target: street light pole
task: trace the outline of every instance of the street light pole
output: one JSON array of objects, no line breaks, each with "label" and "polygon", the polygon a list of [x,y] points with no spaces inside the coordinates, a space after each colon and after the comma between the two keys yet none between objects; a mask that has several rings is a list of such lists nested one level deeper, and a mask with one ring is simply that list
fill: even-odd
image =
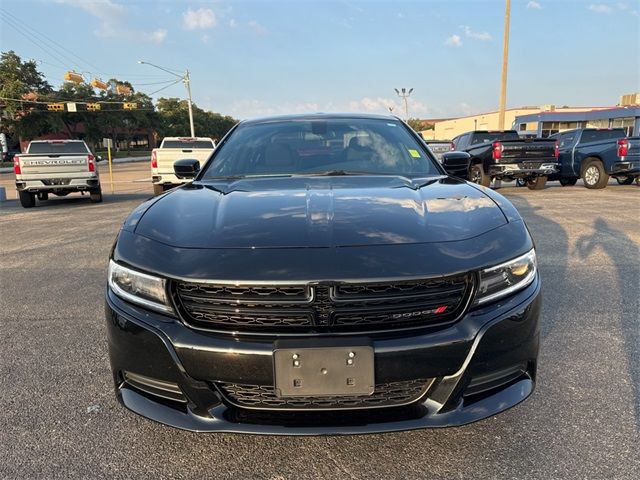
[{"label": "street light pole", "polygon": [[503,52],[501,82],[498,125],[499,123],[499,130],[504,130],[505,124],[506,95],[507,83],[508,57],[509,36],[510,22],[510,0],[506,0],[505,21],[504,29]]},{"label": "street light pole", "polygon": [[157,68],[170,74],[182,80],[185,86],[187,91],[188,103],[188,110],[190,127],[190,131],[191,137],[195,137],[195,133],[193,116],[192,99],[190,84],[190,74],[187,69],[184,74],[180,75],[173,71],[164,67],[140,60],[137,62],[140,64],[145,64]]},{"label": "street light pole", "polygon": [[394,89],[396,93],[399,97],[403,98],[405,106],[405,121],[409,120],[408,105],[408,98],[411,94],[413,90],[413,88],[407,89],[403,87],[403,88],[400,89],[402,90]]},{"label": "street light pole", "polygon": [[188,98],[188,109],[189,113],[190,129],[191,137],[195,137],[195,133],[193,116],[191,91],[190,84],[190,75],[187,69],[184,78],[184,82],[187,90]]}]

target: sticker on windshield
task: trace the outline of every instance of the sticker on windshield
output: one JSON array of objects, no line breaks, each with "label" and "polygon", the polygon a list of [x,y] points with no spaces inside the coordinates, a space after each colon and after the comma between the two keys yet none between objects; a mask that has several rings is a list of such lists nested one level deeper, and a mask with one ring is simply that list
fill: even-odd
[{"label": "sticker on windshield", "polygon": [[410,153],[411,157],[416,158],[420,158],[420,153],[415,149],[408,149],[409,153]]}]

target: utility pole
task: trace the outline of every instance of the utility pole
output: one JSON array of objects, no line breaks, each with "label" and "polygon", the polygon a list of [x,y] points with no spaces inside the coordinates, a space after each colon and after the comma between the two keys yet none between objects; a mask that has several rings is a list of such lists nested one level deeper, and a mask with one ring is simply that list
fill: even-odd
[{"label": "utility pole", "polygon": [[399,97],[403,98],[405,106],[405,121],[408,121],[409,117],[408,108],[408,98],[411,94],[414,89],[412,87],[408,90],[404,87],[399,90],[396,88],[394,89],[396,93]]},{"label": "utility pole", "polygon": [[504,130],[505,126],[506,93],[507,85],[508,57],[509,36],[510,22],[510,0],[506,0],[505,21],[504,29],[503,50],[501,81],[498,124],[499,130]]},{"label": "utility pole", "polygon": [[[191,137],[195,137],[195,133],[193,116],[192,99],[190,84],[190,74],[187,69],[184,74],[181,75],[170,69],[153,64],[145,61],[139,60],[138,63],[141,64],[145,64],[156,68],[166,72],[178,78],[183,82],[185,86],[187,91],[189,120],[190,126],[190,131]],[[174,84],[168,85],[170,86]]]}]

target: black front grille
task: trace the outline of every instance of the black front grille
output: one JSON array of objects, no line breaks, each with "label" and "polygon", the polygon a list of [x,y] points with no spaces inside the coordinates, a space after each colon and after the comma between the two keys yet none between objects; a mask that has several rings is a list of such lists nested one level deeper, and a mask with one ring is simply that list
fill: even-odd
[{"label": "black front grille", "polygon": [[449,278],[386,282],[321,284],[313,285],[258,286],[246,285],[233,286],[184,282],[175,282],[172,286],[177,305],[186,323],[201,328],[252,333],[321,333],[362,332],[439,325],[454,321],[463,310],[471,293],[472,278],[469,274]]},{"label": "black front grille", "polygon": [[249,385],[226,383],[215,384],[229,402],[236,406],[255,409],[324,410],[370,408],[391,407],[405,405],[419,400],[425,393],[432,382],[431,378],[418,380],[402,381],[385,383],[376,385],[372,395],[324,396],[278,397],[273,386]]}]

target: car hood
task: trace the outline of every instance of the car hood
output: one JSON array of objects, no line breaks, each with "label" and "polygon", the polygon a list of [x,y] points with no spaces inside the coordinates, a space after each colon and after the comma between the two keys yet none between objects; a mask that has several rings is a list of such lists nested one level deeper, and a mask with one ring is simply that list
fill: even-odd
[{"label": "car hood", "polygon": [[135,221],[129,222],[135,233],[168,245],[185,248],[245,248],[250,249],[275,248],[337,247],[444,242],[466,240],[507,224],[507,219],[494,200],[481,189],[456,179],[441,177],[412,180],[394,176],[355,176],[351,177],[298,177],[247,179],[224,182],[190,184],[164,195],[136,215]]}]

